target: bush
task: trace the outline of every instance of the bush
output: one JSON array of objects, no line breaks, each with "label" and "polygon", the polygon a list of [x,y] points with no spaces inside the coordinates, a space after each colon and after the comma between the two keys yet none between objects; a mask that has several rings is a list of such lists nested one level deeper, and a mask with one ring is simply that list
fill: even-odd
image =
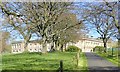
[{"label": "bush", "polygon": [[33,52],[25,51],[21,54],[40,54],[41,55],[43,53],[39,52]]},{"label": "bush", "polygon": [[77,52],[78,50],[83,51],[81,49],[76,46],[68,46],[67,49],[68,52]]},{"label": "bush", "polygon": [[93,48],[93,51],[96,52],[103,52],[105,48],[102,46],[95,46],[97,47]]}]

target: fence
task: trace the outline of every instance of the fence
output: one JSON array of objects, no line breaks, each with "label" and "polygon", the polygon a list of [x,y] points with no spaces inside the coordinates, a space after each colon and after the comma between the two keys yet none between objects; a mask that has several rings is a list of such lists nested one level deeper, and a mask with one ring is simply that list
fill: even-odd
[{"label": "fence", "polygon": [[116,56],[120,55],[119,50],[120,52],[120,48],[108,48],[107,50],[107,54],[112,56]]}]

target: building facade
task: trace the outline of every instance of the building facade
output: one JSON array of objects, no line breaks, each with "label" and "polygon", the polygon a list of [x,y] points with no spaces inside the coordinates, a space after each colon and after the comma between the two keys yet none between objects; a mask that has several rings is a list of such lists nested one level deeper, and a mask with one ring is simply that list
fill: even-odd
[{"label": "building facade", "polygon": [[82,49],[83,52],[89,52],[96,46],[103,46],[103,42],[99,40],[86,38],[84,38],[80,40],[76,43],[75,42],[75,46],[80,47],[78,48]]},{"label": "building facade", "polygon": [[[102,40],[93,38],[83,38],[78,41],[79,42],[67,44],[67,46],[72,45],[74,45],[78,47],[83,51],[81,52],[91,52],[89,51],[93,50],[94,47],[99,46],[104,46],[104,42],[103,44]],[[107,48],[111,48],[110,41],[108,41],[107,46]]]},{"label": "building facade", "polygon": [[[32,52],[42,52],[42,44],[39,43],[34,41],[32,41],[28,43],[27,48],[26,46],[27,51]],[[22,42],[23,41],[18,42],[20,41],[12,43],[11,47],[12,45],[12,53],[21,53],[25,51],[25,47],[24,49],[25,45],[24,41]],[[51,48],[50,44],[47,44],[47,51],[50,51],[50,46]]]},{"label": "building facade", "polygon": [[[89,52],[96,46],[104,46],[103,42],[101,40],[92,38],[83,38],[78,41],[79,42],[73,43],[67,43],[66,48],[71,45],[74,45],[80,48],[80,50],[81,48],[83,52]],[[42,44],[39,43],[34,41],[30,41],[32,42],[29,42],[27,46],[27,50],[30,52],[42,52]],[[24,48],[24,44],[25,46],[24,42],[15,42],[13,43],[12,44],[12,53],[21,53],[25,51]],[[47,44],[47,51],[50,51],[51,45],[52,44]],[[108,42],[107,44],[107,48],[110,48],[110,46]]]}]

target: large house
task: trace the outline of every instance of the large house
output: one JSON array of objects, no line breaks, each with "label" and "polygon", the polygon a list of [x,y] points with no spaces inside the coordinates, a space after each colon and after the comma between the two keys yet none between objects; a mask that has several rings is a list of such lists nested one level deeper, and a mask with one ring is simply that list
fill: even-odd
[{"label": "large house", "polygon": [[[42,44],[41,44],[36,41],[30,41],[27,46],[26,49],[30,52],[42,52]],[[12,45],[12,53],[21,53],[25,51],[25,47],[24,49],[25,45],[24,41],[16,41],[18,42],[13,42]],[[47,51],[50,51],[50,44],[47,44]]]},{"label": "large house", "polygon": [[[74,43],[67,44],[69,45],[74,45],[80,48],[81,50],[82,48],[82,52],[90,52],[94,47],[99,46],[104,46],[103,42],[101,41],[103,40],[92,38],[84,38],[80,39],[78,42]],[[110,45],[110,40],[107,44],[107,48],[108,48],[112,47]]]},{"label": "large house", "polygon": [[[78,41],[79,42],[73,43],[67,43],[66,47],[71,46],[69,45],[74,45],[80,48],[80,50],[81,48],[83,52],[89,52],[96,46],[103,46],[104,45],[102,41],[100,39],[90,38],[83,38]],[[27,50],[30,52],[42,52],[42,44],[41,44],[36,41],[30,41],[27,46]],[[12,53],[21,53],[25,51],[24,48],[25,43],[21,41],[17,42],[12,43]],[[50,51],[51,45],[52,44],[47,44],[47,51]],[[110,48],[110,44],[109,46],[110,43],[107,43],[107,47]]]}]

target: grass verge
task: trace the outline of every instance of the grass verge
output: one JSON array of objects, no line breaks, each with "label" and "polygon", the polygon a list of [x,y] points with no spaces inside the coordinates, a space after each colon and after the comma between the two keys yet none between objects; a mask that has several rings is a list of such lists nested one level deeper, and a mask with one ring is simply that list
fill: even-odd
[{"label": "grass verge", "polygon": [[73,58],[76,54],[76,52],[55,52],[51,53],[44,54],[38,53],[29,53],[13,54],[6,55],[8,54],[6,54],[2,56],[2,69],[5,70],[49,70],[47,71],[58,70],[59,68],[60,59],[61,60],[63,60],[63,67],[65,71],[66,72],[68,72],[69,70],[69,72],[74,70],[75,72],[78,71],[82,70],[82,71],[84,70],[85,71],[87,70],[87,66],[86,62],[87,64],[86,58],[84,54],[85,53],[80,53],[80,58],[79,63],[80,63],[79,65],[81,66],[77,67],[76,67],[73,61]]},{"label": "grass verge", "polygon": [[79,64],[80,68],[85,72],[89,72],[88,71],[87,59],[85,53],[81,53],[80,55]]}]

